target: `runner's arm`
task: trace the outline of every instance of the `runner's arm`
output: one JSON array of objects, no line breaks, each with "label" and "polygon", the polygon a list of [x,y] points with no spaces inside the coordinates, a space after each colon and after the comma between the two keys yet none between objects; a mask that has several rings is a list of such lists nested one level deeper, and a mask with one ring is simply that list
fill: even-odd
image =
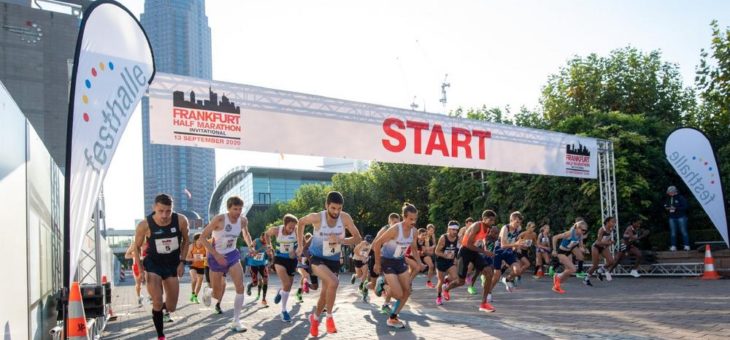
[{"label": "runner's arm", "polygon": [[255,244],[253,242],[252,238],[248,229],[248,220],[244,215],[241,219],[241,225],[242,235],[244,239],[244,240],[249,248],[255,248]]},{"label": "runner's arm", "polygon": [[343,239],[343,244],[351,246],[355,245],[361,242],[362,238],[358,229],[354,224],[352,219],[349,214],[343,212],[341,214],[345,228],[351,233],[351,237]]},{"label": "runner's arm", "polygon": [[142,220],[137,226],[135,233],[135,237],[133,247],[134,245],[133,255],[134,261],[140,265],[142,265],[140,254],[141,254],[141,249],[149,231],[149,227],[146,220]]},{"label": "runner's arm", "polygon": [[213,219],[203,230],[200,237],[201,242],[206,249],[208,253],[212,254],[214,257],[221,254],[217,253],[208,239],[211,238],[212,233],[220,223],[222,219],[222,215],[216,215]]},{"label": "runner's arm", "polygon": [[434,251],[437,256],[444,258],[446,258],[445,254],[443,252],[445,241],[446,236],[444,235],[442,235],[439,239]]},{"label": "runner's arm", "polygon": [[185,261],[189,261],[190,262],[194,261],[193,254],[192,255],[193,247],[189,247],[189,249],[186,256]]},{"label": "runner's arm", "polygon": [[375,265],[379,266],[381,261],[381,252],[383,244],[395,238],[398,231],[396,226],[392,226],[377,237],[373,242],[372,248],[374,253],[375,259],[374,257]]},{"label": "runner's arm", "polygon": [[552,248],[553,252],[556,252],[558,248],[557,247],[557,241],[560,240],[561,240],[570,235],[570,229],[569,231],[562,233],[554,235],[552,239]]},{"label": "runner's arm", "polygon": [[[297,226],[296,232],[297,244],[304,244],[303,240],[304,238],[304,230],[306,225],[311,223],[313,226],[316,222],[319,215],[318,213],[311,213],[299,219]],[[301,256],[303,248],[297,248],[297,256]]]},{"label": "runner's arm", "polygon": [[184,265],[185,259],[190,245],[189,242],[189,234],[188,221],[187,217],[181,214],[178,214],[179,218],[179,224],[182,237],[181,254],[180,263]]}]

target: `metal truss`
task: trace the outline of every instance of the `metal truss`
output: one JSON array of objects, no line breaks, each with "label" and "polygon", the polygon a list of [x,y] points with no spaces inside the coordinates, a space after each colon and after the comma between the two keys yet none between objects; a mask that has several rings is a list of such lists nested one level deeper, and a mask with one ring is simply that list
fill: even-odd
[{"label": "metal truss", "polygon": [[[185,84],[185,91],[194,91],[198,94],[207,93],[211,88],[220,95],[225,95],[240,105],[241,109],[249,109],[278,112],[324,118],[361,122],[380,125],[384,119],[393,116],[404,117],[409,120],[426,121],[432,124],[439,124],[446,126],[464,124],[464,118],[449,117],[443,114],[431,113],[339,99],[248,85],[208,80],[158,72],[154,80],[154,87],[150,88],[148,94],[155,97],[171,97],[172,91],[181,90],[180,84]],[[540,145],[561,145],[567,139],[571,139],[572,135],[548,131],[482,121],[470,120],[469,124],[492,132],[491,139],[511,141]]]},{"label": "metal truss", "polygon": [[599,139],[598,142],[598,169],[597,169],[599,181],[601,210],[602,221],[612,215],[616,220],[616,225],[614,229],[614,240],[616,241],[611,250],[614,255],[618,250],[620,237],[616,186],[614,154],[613,144],[611,141]]},{"label": "metal truss", "polygon": [[[643,276],[675,276],[679,277],[696,276],[701,276],[704,271],[704,263],[698,262],[694,263],[660,263],[644,265],[640,266],[637,272]],[[611,274],[614,276],[629,276],[632,266],[618,265]]]}]

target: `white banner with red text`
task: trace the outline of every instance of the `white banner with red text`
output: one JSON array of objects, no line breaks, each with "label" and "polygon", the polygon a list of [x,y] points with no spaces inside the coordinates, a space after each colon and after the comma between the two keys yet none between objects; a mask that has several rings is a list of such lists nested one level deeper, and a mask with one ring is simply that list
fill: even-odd
[{"label": "white banner with red text", "polygon": [[150,138],[152,143],[213,148],[224,148],[266,152],[368,160],[387,162],[480,169],[507,172],[585,178],[597,178],[597,139],[591,138],[402,109],[240,84],[213,81],[159,73],[149,91],[150,115]]}]

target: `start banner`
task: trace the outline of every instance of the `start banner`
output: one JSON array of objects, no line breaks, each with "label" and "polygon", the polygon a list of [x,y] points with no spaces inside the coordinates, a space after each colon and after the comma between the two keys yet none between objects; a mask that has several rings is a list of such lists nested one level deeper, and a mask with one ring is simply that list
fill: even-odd
[{"label": "start banner", "polygon": [[279,90],[158,73],[149,90],[150,124],[151,143],[185,146],[238,149],[255,151],[381,161],[386,162],[467,168],[519,173],[586,178],[597,178],[597,139],[473,120]]}]

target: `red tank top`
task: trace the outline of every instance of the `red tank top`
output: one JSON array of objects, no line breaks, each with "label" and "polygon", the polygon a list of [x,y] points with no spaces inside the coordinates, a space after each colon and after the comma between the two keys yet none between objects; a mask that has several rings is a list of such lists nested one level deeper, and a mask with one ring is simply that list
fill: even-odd
[{"label": "red tank top", "polygon": [[[475,222],[475,224],[479,224],[479,230],[474,238],[475,242],[486,239],[487,234],[488,236],[489,228],[485,229],[483,223],[481,222]],[[461,242],[462,246],[466,246],[468,239],[468,233],[465,232],[464,234]]]}]

